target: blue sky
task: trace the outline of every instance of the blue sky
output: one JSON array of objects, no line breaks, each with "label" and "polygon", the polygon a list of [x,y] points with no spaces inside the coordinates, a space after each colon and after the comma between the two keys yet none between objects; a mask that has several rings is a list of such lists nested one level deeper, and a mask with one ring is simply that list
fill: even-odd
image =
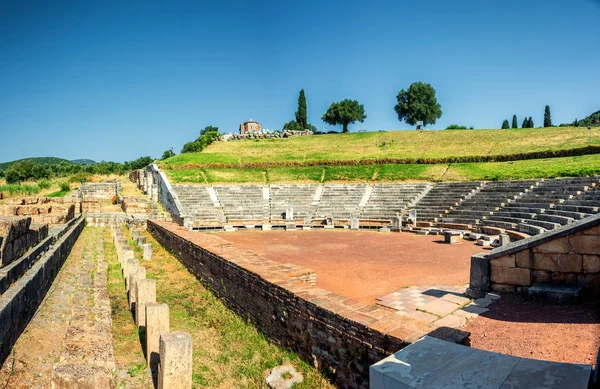
[{"label": "blue sky", "polygon": [[542,124],[544,105],[551,105],[554,123],[570,122],[600,109],[600,0],[427,1],[253,1],[194,2],[133,1],[6,1],[0,1],[0,161],[37,156],[123,161],[146,155],[158,157],[172,145],[178,152],[184,143],[197,137],[200,129],[208,125],[218,126],[222,132],[237,131],[239,123],[251,118],[274,130],[295,117],[299,89],[306,89],[309,121],[319,128],[324,125],[320,118],[331,103],[349,97],[365,105],[367,120],[350,126],[350,130],[411,129],[399,121],[393,109],[398,91],[416,81],[432,83],[444,113],[435,128],[455,123],[482,128],[498,128],[505,118],[532,116],[536,125]]}]

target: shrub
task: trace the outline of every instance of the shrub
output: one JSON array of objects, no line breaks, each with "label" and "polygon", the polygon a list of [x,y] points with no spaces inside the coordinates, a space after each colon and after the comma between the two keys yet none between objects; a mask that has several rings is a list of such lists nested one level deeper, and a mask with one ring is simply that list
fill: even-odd
[{"label": "shrub", "polygon": [[50,182],[46,179],[42,179],[38,181],[38,185],[40,188],[41,189],[47,189],[51,187],[51,186]]},{"label": "shrub", "polygon": [[111,201],[113,205],[115,205],[119,203],[118,195],[117,197],[116,195],[112,197]]},{"label": "shrub", "polygon": [[454,130],[456,129],[461,130],[468,129],[466,128],[468,127],[455,124],[452,124],[448,126],[447,125],[446,130]]},{"label": "shrub", "polygon": [[70,185],[68,182],[60,182],[59,185],[61,191],[66,192],[70,191],[71,190]]},{"label": "shrub", "polygon": [[17,170],[11,169],[9,168],[6,172],[6,180],[7,184],[16,184],[20,183],[22,179],[21,175]]}]

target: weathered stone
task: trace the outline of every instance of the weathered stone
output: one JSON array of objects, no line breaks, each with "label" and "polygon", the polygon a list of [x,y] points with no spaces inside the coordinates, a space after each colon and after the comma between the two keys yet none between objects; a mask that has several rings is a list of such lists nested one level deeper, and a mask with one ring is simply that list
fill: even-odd
[{"label": "weathered stone", "polygon": [[270,373],[266,379],[266,383],[269,388],[276,389],[289,389],[296,384],[299,384],[303,382],[303,378],[301,374],[297,372],[295,368],[291,365],[287,364],[273,368]]},{"label": "weathered stone", "polygon": [[132,240],[137,241],[137,240],[139,237],[141,233],[140,230],[133,230],[132,233]]},{"label": "weathered stone", "polygon": [[562,272],[566,272],[577,273],[582,272],[583,268],[583,256],[578,254],[564,254],[562,255],[558,255],[558,271]]},{"label": "weathered stone", "polygon": [[139,236],[137,239],[137,245],[141,247],[142,246],[146,243],[146,237],[144,236]]},{"label": "weathered stone", "polygon": [[495,258],[490,260],[490,264],[493,266],[497,266],[514,267],[516,266],[515,255],[513,254],[509,254],[499,257],[500,258]]},{"label": "weathered stone", "polygon": [[580,254],[596,254],[600,253],[600,239],[594,235],[590,235],[576,234],[569,237],[569,240],[572,252]]},{"label": "weathered stone", "polygon": [[558,255],[550,253],[534,253],[533,269],[540,270],[554,271],[558,271]]},{"label": "weathered stone", "polygon": [[532,273],[532,283],[536,284],[539,283],[548,283],[552,282],[552,272],[548,271],[540,270],[533,270]]},{"label": "weathered stone", "polygon": [[527,286],[531,284],[531,270],[523,268],[514,268],[499,266],[491,266],[491,280],[495,283]]},{"label": "weathered stone", "polygon": [[533,249],[534,253],[569,253],[569,246],[567,237],[560,237],[562,238],[555,239],[548,242],[543,243],[534,247]]},{"label": "weathered stone", "polygon": [[527,268],[531,268],[533,267],[533,263],[530,251],[529,249],[525,249],[518,252],[514,254],[515,256],[515,262],[517,267]]},{"label": "weathered stone", "polygon": [[486,257],[485,253],[482,253],[471,256],[470,277],[470,282],[469,287],[470,289],[484,292],[489,290],[490,286],[490,261]]},{"label": "weathered stone", "polygon": [[583,255],[583,271],[586,273],[593,273],[600,272],[600,255]]},{"label": "weathered stone", "polygon": [[151,243],[147,243],[142,245],[143,249],[143,259],[146,260],[150,260],[152,259],[153,251],[153,247]]},{"label": "weathered stone", "polygon": [[158,372],[158,389],[190,389],[192,386],[192,338],[189,333],[181,332],[174,332],[161,335],[159,348],[160,360]]},{"label": "weathered stone", "polygon": [[146,304],[156,302],[156,280],[152,279],[137,279],[133,285],[135,289],[135,322],[138,327],[145,326],[146,322]]},{"label": "weathered stone", "polygon": [[136,299],[136,295],[134,287],[135,284],[138,280],[145,279],[146,275],[146,270],[143,266],[139,266],[134,267],[130,274],[129,278],[127,280],[127,287],[129,299],[129,307],[132,311],[135,307]]},{"label": "weathered stone", "polygon": [[436,299],[421,307],[421,309],[429,313],[431,313],[441,317],[445,316],[451,313],[459,308],[456,304],[440,299]]},{"label": "weathered stone", "polygon": [[159,361],[159,354],[160,336],[169,332],[169,308],[167,304],[151,303],[146,303],[146,327],[145,331],[146,337],[146,355],[148,367],[153,367],[158,365]]}]

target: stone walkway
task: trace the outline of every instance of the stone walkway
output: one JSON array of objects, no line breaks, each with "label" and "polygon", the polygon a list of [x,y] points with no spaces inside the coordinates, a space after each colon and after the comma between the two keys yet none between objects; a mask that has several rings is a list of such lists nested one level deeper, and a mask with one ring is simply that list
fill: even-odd
[{"label": "stone walkway", "polygon": [[377,299],[377,304],[395,310],[398,315],[405,316],[422,321],[437,327],[461,328],[466,324],[468,319],[472,319],[483,313],[488,311],[488,307],[494,299],[501,298],[497,295],[489,294],[485,297],[474,301],[464,294],[466,286],[448,286],[437,285],[431,286],[408,287]]},{"label": "stone walkway", "polygon": [[114,360],[111,327],[110,304],[107,292],[107,264],[104,258],[103,236],[88,226],[83,231],[36,314],[18,340],[9,356],[0,370],[0,388],[62,388],[68,383],[88,384],[92,387],[111,387],[113,378]]}]

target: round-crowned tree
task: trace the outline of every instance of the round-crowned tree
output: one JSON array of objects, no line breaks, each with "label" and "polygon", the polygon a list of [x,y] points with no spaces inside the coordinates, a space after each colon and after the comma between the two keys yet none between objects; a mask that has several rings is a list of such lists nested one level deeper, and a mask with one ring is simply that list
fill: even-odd
[{"label": "round-crowned tree", "polygon": [[357,121],[364,122],[367,116],[365,113],[364,106],[355,100],[345,99],[341,101],[332,103],[325,114],[322,116],[322,120],[326,123],[333,125],[341,124],[343,127],[343,132],[348,133],[348,125]]},{"label": "round-crowned tree", "polygon": [[435,95],[435,89],[429,84],[421,82],[416,82],[411,84],[407,90],[402,89],[397,96],[397,103],[395,107],[396,112],[400,121],[404,121],[411,125],[415,125],[422,120],[424,126],[431,124],[435,124],[436,120],[442,116],[442,111]]}]

